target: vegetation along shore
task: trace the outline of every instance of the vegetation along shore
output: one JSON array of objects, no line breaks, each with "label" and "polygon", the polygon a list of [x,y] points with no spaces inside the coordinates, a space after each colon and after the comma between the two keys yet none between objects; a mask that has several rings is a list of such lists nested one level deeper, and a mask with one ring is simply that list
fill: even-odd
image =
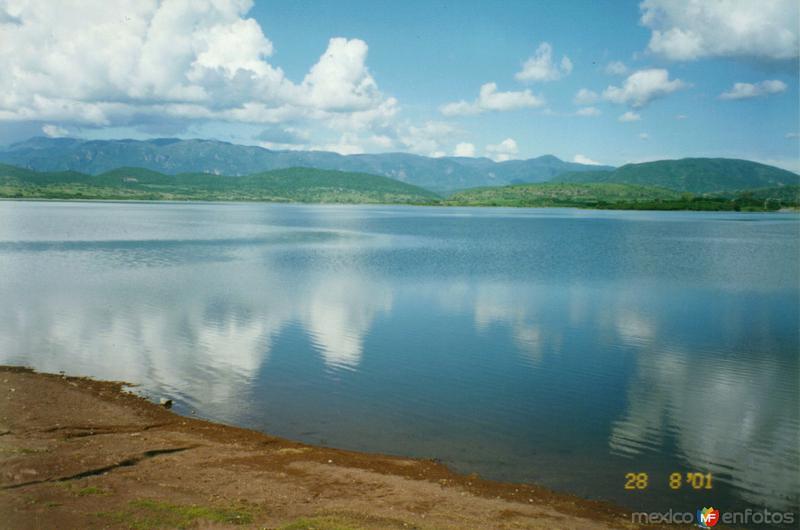
[{"label": "vegetation along shore", "polygon": [[241,201],[367,204],[403,204],[449,206],[558,207],[643,210],[758,211],[771,211],[800,208],[800,188],[793,173],[745,161],[727,161],[723,164],[714,159],[691,159],[691,164],[685,161],[639,164],[639,172],[627,166],[613,170],[566,172],[544,182],[479,187],[443,194],[381,175],[310,168],[277,169],[244,176],[227,176],[208,173],[185,173],[171,175],[144,168],[120,168],[93,175],[72,171],[41,171],[0,164],[0,197],[14,199],[151,200]]}]

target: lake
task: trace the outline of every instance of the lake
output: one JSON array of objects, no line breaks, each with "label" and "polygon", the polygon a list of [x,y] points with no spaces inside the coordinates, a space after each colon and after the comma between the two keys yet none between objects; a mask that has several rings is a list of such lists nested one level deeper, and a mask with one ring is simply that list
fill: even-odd
[{"label": "lake", "polygon": [[[187,203],[0,202],[0,207],[0,362],[141,384],[139,391],[152,398],[171,397],[181,412],[307,442],[357,450],[437,459],[460,471],[502,480],[528,482],[641,510],[692,511],[711,505],[725,511],[764,506],[774,510],[799,509],[800,215],[790,214],[583,211],[579,210]],[[712,473],[713,489],[670,488],[672,473]],[[647,489],[626,489],[626,473],[648,473]]]}]

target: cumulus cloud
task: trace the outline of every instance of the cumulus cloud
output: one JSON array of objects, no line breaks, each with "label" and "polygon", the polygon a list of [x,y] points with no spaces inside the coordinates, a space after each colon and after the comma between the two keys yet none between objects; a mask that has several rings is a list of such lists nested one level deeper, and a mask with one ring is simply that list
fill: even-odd
[{"label": "cumulus cloud", "polygon": [[51,124],[47,124],[42,127],[42,132],[48,137],[55,138],[64,137],[68,135],[68,131],[65,129],[56,125]]},{"label": "cumulus cloud", "polygon": [[578,116],[587,117],[595,117],[601,115],[601,111],[595,107],[590,106],[579,109],[575,114]]},{"label": "cumulus cloud", "polygon": [[[446,149],[458,135],[464,134],[462,130],[450,123],[432,120],[419,124],[408,121],[399,122],[388,119],[384,121],[370,121],[360,124],[356,123],[356,118],[360,113],[344,114],[348,118],[334,128],[329,124],[333,132],[338,132],[338,136],[329,136],[323,141],[316,140],[305,144],[305,149],[329,151],[345,154],[357,154],[371,152],[404,151],[431,157],[446,156]],[[279,146],[283,148],[293,149],[297,146]],[[296,128],[290,130],[297,132]],[[305,130],[299,133],[305,134]]]},{"label": "cumulus cloud", "polygon": [[611,75],[623,75],[628,72],[628,68],[623,62],[619,61],[614,61],[607,64],[604,70],[606,74]]},{"label": "cumulus cloud", "polygon": [[380,137],[362,137],[354,133],[347,132],[342,134],[336,139],[330,142],[318,144],[310,144],[307,148],[314,151],[330,151],[345,155],[361,154],[366,152],[371,144],[376,143],[381,146],[384,142]]},{"label": "cumulus cloud", "polygon": [[248,0],[149,1],[127,0],[90,0],[72,3],[31,0],[0,4],[0,121],[51,121],[92,126],[134,126],[157,118],[177,120],[214,120],[259,123],[277,123],[292,120],[305,120],[322,124],[340,133],[382,126],[397,113],[398,101],[381,93],[366,65],[368,45],[359,39],[331,38],[325,51],[300,83],[288,79],[282,70],[269,62],[275,48],[255,19],[246,17],[252,3]]},{"label": "cumulus cloud", "polygon": [[573,159],[573,162],[581,164],[590,165],[601,165],[601,163],[594,160],[581,154],[576,154]]},{"label": "cumulus cloud", "polygon": [[642,24],[652,30],[648,50],[672,60],[693,60],[709,57],[742,57],[771,60],[783,60],[798,58],[798,20],[800,16],[800,4],[795,0],[774,0],[758,2],[742,0],[722,0],[718,1],[696,0],[645,0],[640,4]]},{"label": "cumulus cloud", "polygon": [[684,120],[688,118],[688,116],[683,114],[679,114],[675,116],[675,119],[680,120]]},{"label": "cumulus cloud", "polygon": [[521,91],[498,92],[496,83],[492,82],[481,86],[478,98],[472,102],[460,101],[446,104],[440,107],[440,112],[446,116],[474,115],[489,111],[507,111],[524,108],[535,108],[543,106],[545,102],[543,98],[535,95],[528,89]]},{"label": "cumulus cloud", "polygon": [[605,89],[602,96],[605,100],[621,104],[627,104],[635,108],[643,107],[653,100],[664,96],[686,87],[686,83],[678,79],[669,80],[669,72],[665,69],[645,69],[634,72],[626,79],[621,87],[610,86]]},{"label": "cumulus cloud", "polygon": [[470,143],[463,142],[457,144],[453,153],[454,156],[463,157],[474,157],[476,152],[474,144]]},{"label": "cumulus cloud", "polygon": [[515,156],[518,152],[518,147],[516,141],[511,138],[507,138],[498,144],[490,144],[486,146],[486,151],[489,157],[498,162],[501,162],[509,160]]},{"label": "cumulus cloud", "polygon": [[650,137],[648,133],[643,132],[638,135],[641,140],[649,140]]},{"label": "cumulus cloud", "polygon": [[641,120],[641,116],[637,113],[632,111],[627,111],[618,117],[618,121],[623,122],[630,122],[637,121]]},{"label": "cumulus cloud", "polygon": [[329,43],[327,50],[306,76],[301,86],[301,94],[308,98],[308,102],[312,108],[343,111],[362,110],[373,108],[380,103],[383,97],[366,66],[366,60],[368,48],[364,41],[358,39],[332,38]]},{"label": "cumulus cloud", "polygon": [[414,153],[429,156],[444,156],[443,144],[448,142],[452,139],[453,135],[459,133],[458,129],[449,123],[437,121],[429,121],[420,126],[406,124],[399,128],[398,139],[400,146]]},{"label": "cumulus cloud", "polygon": [[531,82],[541,82],[557,80],[571,72],[573,67],[572,62],[566,55],[562,56],[561,61],[557,64],[553,62],[553,53],[552,46],[546,42],[542,42],[537,49],[534,55],[527,59],[523,65],[521,70],[515,76],[516,80]]},{"label": "cumulus cloud", "polygon": [[755,84],[738,82],[734,84],[732,88],[720,94],[719,99],[732,100],[746,99],[765,96],[772,94],[780,93],[785,91],[787,86],[784,82],[777,80],[766,80]]},{"label": "cumulus cloud", "polygon": [[585,88],[583,88],[578,91],[572,101],[577,105],[590,105],[594,103],[599,99],[599,95],[595,92]]},{"label": "cumulus cloud", "polygon": [[795,139],[800,137],[800,133],[796,132],[789,132],[785,134],[785,138],[788,139]]}]

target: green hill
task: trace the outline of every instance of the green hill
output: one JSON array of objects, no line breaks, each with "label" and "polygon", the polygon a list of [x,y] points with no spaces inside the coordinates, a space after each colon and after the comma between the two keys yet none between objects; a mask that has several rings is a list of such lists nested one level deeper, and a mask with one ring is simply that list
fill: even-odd
[{"label": "green hill", "polygon": [[722,197],[733,198],[740,196],[750,197],[758,200],[777,199],[787,203],[800,203],[800,185],[785,185],[785,186],[765,188],[758,188],[754,189],[719,192],[710,195]]},{"label": "green hill", "polygon": [[789,171],[752,161],[718,158],[686,158],[678,160],[665,160],[636,164],[628,164],[611,171],[571,172],[563,173],[553,178],[550,182],[573,183],[619,183],[646,186],[656,186],[682,192],[707,193],[776,187],[800,184],[800,176]]},{"label": "green hill", "polygon": [[[567,207],[609,209],[690,210],[743,210],[756,211],[800,207],[800,185],[794,185],[727,191],[697,195],[659,187],[607,182],[525,184],[467,189],[444,199],[425,189],[385,177],[369,174],[302,168],[276,170],[245,176],[226,176],[203,173],[187,173],[168,175],[144,168],[119,168],[97,175],[89,175],[72,171],[44,172],[0,164],[0,197],[10,198],[180,200],[251,201],[280,202],[413,204],[457,206]],[[611,172],[597,172],[601,176]]]},{"label": "green hill", "polygon": [[623,184],[600,183],[575,184],[571,183],[544,183],[468,189],[452,195],[447,200],[449,204],[484,206],[542,207],[553,206],[577,206],[584,207],[599,206],[603,204],[620,203],[650,202],[658,200],[676,200],[681,198],[681,194],[667,189]]},{"label": "green hill", "polygon": [[143,168],[120,168],[97,175],[90,175],[74,172],[40,172],[0,164],[0,197],[27,198],[179,200],[214,200],[343,203],[379,203],[424,204],[438,202],[439,196],[422,188],[377,175],[305,168],[294,168],[270,171],[246,176],[234,177],[202,173],[190,173],[167,175]]},{"label": "green hill", "polygon": [[773,211],[782,208],[800,208],[800,186],[792,186],[728,192],[716,194],[697,195],[687,192],[679,192],[663,188],[613,183],[545,183],[469,189],[450,196],[443,204],[458,206],[544,207],[571,207],[605,209],[651,210],[741,211]]}]

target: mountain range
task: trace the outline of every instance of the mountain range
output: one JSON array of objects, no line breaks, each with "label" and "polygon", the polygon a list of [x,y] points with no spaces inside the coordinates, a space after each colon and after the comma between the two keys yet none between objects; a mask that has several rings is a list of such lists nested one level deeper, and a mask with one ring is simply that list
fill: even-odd
[{"label": "mountain range", "polygon": [[169,174],[194,173],[209,173],[234,176],[249,175],[270,170],[303,167],[380,175],[442,193],[479,186],[501,186],[511,184],[544,182],[562,173],[614,169],[610,166],[587,165],[563,161],[550,154],[531,159],[496,162],[487,158],[449,157],[434,158],[404,153],[344,155],[322,151],[280,151],[213,140],[163,138],[148,140],[85,140],[70,138],[35,137],[0,150],[0,162],[39,171],[60,171],[69,170],[95,175],[121,167],[138,167]]}]

